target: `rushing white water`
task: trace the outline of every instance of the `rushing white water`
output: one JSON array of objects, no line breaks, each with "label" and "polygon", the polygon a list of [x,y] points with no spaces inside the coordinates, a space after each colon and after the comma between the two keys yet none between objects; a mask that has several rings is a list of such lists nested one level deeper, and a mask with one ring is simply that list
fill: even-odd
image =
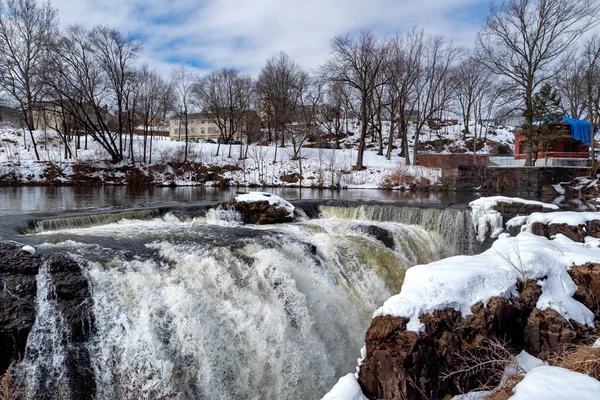
[{"label": "rushing white water", "polygon": [[69,387],[66,374],[66,348],[68,344],[69,334],[65,327],[61,314],[58,309],[54,287],[48,270],[48,266],[45,262],[41,267],[36,278],[37,284],[36,317],[34,324],[28,338],[26,352],[24,359],[20,365],[20,369],[26,384],[28,398],[49,399],[61,396],[66,399],[70,398]]},{"label": "rushing white water", "polygon": [[392,205],[364,205],[357,207],[319,206],[323,218],[337,218],[361,220],[386,221],[409,225],[418,225],[430,232],[436,232],[439,236],[440,242],[445,252],[444,256],[451,256],[461,254],[472,254],[474,234],[471,226],[471,210],[462,210],[450,208],[421,208],[412,206],[400,207]]},{"label": "rushing white water", "polygon": [[[91,283],[97,333],[88,345],[98,386],[97,398],[110,399],[124,387],[135,388],[145,395],[182,388],[185,399],[295,399],[320,398],[355,363],[374,310],[400,289],[405,270],[415,264],[433,261],[450,250],[437,245],[444,229],[377,221],[384,218],[370,218],[324,210],[326,218],[309,220],[293,224],[257,227],[240,226],[239,217],[227,210],[213,210],[201,218],[183,222],[172,216],[150,220],[129,220],[81,229],[76,228],[43,233],[45,251],[64,250],[86,261]],[[46,329],[43,334],[56,338],[65,337],[63,333]],[[30,360],[31,364],[40,365],[46,361],[38,357]],[[47,368],[61,368],[58,358]],[[42,311],[37,318],[55,319]],[[39,279],[46,279],[41,271]]]}]

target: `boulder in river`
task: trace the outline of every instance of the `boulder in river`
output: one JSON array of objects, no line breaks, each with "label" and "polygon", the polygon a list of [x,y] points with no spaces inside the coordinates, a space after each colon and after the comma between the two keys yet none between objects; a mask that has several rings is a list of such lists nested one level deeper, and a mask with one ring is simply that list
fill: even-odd
[{"label": "boulder in river", "polygon": [[241,214],[245,223],[260,224],[258,225],[292,222],[294,218],[295,207],[290,203],[278,196],[269,193],[257,192],[242,193],[230,200],[229,204],[237,211]]}]

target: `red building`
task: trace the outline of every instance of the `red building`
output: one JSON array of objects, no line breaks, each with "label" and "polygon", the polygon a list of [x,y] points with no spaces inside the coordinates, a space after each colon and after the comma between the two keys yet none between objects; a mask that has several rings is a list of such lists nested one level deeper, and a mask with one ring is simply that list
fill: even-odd
[{"label": "red building", "polygon": [[[587,165],[590,155],[590,146],[591,141],[590,122],[578,120],[562,117],[563,121],[561,123],[563,134],[562,139],[557,142],[550,152],[542,152],[542,146],[539,146],[539,150],[537,156],[537,166],[570,166]],[[524,165],[526,157],[526,138],[521,130],[514,130],[515,141],[514,158]],[[536,160],[536,155],[534,152],[531,159]]]}]

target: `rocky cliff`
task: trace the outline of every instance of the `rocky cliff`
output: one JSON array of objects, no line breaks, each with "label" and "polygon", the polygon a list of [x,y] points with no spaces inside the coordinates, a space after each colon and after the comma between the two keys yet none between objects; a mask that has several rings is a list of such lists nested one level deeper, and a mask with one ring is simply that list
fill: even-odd
[{"label": "rocky cliff", "polygon": [[[44,358],[45,343],[39,343],[30,350],[28,340],[36,322],[36,302],[48,300],[55,304],[60,315],[62,337],[52,338],[66,344],[65,374],[68,387],[54,387],[52,380],[44,378],[45,368],[37,368],[36,372],[43,383],[39,393],[35,393],[34,397],[40,399],[50,399],[59,398],[60,393],[69,393],[72,398],[89,399],[95,392],[95,380],[91,373],[91,359],[86,346],[94,331],[94,322],[90,289],[87,278],[78,263],[66,254],[58,253],[43,256],[33,255],[21,250],[21,246],[9,243],[0,243],[0,281],[2,285],[0,293],[0,367],[1,375],[13,361],[17,362],[24,359],[31,365],[37,365],[39,358]],[[48,295],[50,299],[38,299],[37,283],[42,266],[47,267],[52,287]],[[17,368],[12,375],[19,379],[24,379],[25,370],[21,371]],[[40,359],[38,364],[44,367],[49,361]]]},{"label": "rocky cliff", "polygon": [[583,343],[600,334],[600,264],[590,263],[570,268],[569,274],[578,287],[575,299],[583,303],[596,315],[595,328],[583,326],[572,320],[568,321],[552,309],[541,310],[535,307],[542,292],[539,282],[528,280],[518,284],[518,296],[508,299],[504,297],[493,297],[485,308],[481,302],[472,307],[472,314],[464,318],[460,312],[450,308],[420,316],[420,320],[425,326],[424,332],[418,333],[406,329],[407,319],[387,315],[374,318],[366,336],[366,357],[361,364],[358,377],[363,393],[370,399],[442,399],[449,395],[464,393],[483,387],[493,387],[499,383],[507,359],[523,350],[543,360],[551,359],[566,346]]}]

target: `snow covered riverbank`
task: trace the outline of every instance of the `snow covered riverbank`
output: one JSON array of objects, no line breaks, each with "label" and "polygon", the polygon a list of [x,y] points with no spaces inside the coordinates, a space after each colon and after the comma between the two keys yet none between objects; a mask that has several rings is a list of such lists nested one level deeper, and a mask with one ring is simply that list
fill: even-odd
[{"label": "snow covered riverbank", "polygon": [[[354,149],[324,149],[306,148],[301,150],[302,175],[299,160],[293,160],[293,149],[251,145],[246,150],[246,146],[230,145],[224,145],[217,149],[218,145],[210,143],[189,143],[188,156],[189,163],[183,164],[185,143],[173,141],[158,136],[153,142],[152,157],[143,162],[143,137],[134,136],[133,144],[135,164],[128,162],[112,164],[106,160],[106,155],[97,143],[88,139],[88,148],[84,148],[85,139],[81,139],[81,148],[74,159],[66,160],[57,139],[49,132],[35,131],[41,160],[36,162],[34,153],[28,141],[11,129],[0,129],[0,184],[19,185],[35,185],[48,184],[61,185],[102,184],[156,186],[217,186],[228,185],[242,187],[299,187],[387,189],[403,190],[424,189],[435,186],[441,176],[441,170],[407,165],[401,157],[395,152],[389,160],[370,149],[364,153],[365,170],[358,171],[352,170],[358,152]],[[80,180],[82,173],[87,180]],[[240,159],[240,152],[245,156]]]}]

